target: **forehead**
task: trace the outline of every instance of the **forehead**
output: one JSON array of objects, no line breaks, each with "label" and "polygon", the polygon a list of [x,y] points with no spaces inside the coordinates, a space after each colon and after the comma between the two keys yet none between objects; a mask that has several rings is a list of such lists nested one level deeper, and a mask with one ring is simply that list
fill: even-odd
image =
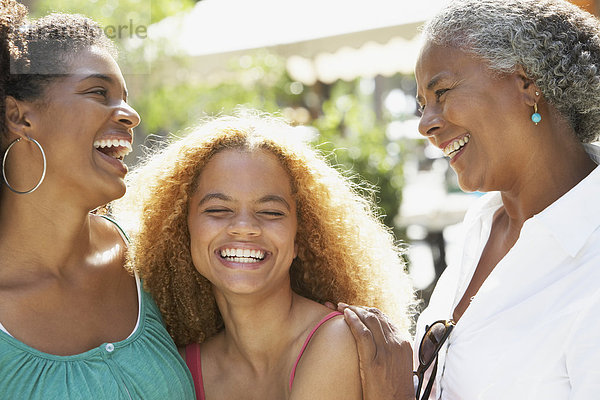
[{"label": "forehead", "polygon": [[105,75],[110,77],[121,83],[124,88],[125,83],[120,69],[116,61],[110,53],[106,50],[98,47],[93,46],[78,52],[68,66],[69,70],[67,74],[79,77],[83,77],[93,75]]},{"label": "forehead", "polygon": [[198,189],[208,189],[208,186],[220,186],[227,187],[231,190],[244,189],[278,192],[291,193],[291,178],[279,160],[274,154],[262,149],[248,151],[242,150],[230,149],[221,151],[210,159],[204,168],[199,178]]},{"label": "forehead", "polygon": [[464,51],[454,47],[441,46],[428,42],[422,47],[415,68],[415,76],[418,87],[422,90],[426,90],[429,86],[433,86],[436,82],[448,77],[457,78],[467,77],[473,74],[482,73],[488,74],[489,70],[485,64]]}]

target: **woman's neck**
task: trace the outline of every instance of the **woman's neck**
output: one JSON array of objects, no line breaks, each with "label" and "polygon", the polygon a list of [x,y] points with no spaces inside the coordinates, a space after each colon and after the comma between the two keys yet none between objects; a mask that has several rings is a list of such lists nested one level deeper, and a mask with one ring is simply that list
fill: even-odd
[{"label": "woman's neck", "polygon": [[510,186],[501,191],[505,211],[514,225],[520,227],[526,220],[539,213],[549,206],[583,180],[597,166],[587,154],[582,144],[574,139],[574,134],[566,134],[553,136],[549,134],[545,136],[552,140],[540,140],[536,148],[531,148],[521,175],[517,177]]},{"label": "woman's neck", "polygon": [[226,299],[224,295],[217,295],[217,302],[224,320],[225,328],[222,334],[224,352],[234,357],[241,357],[250,363],[257,370],[265,368],[279,360],[284,352],[288,351],[291,343],[298,338],[299,331],[302,331],[303,321],[294,315],[302,315],[309,301],[294,293],[289,286],[281,289],[265,297],[258,296],[243,296],[243,299],[237,298]]},{"label": "woman's neck", "polygon": [[26,197],[31,195],[18,196],[3,196],[0,208],[0,253],[5,260],[11,260],[11,263],[0,263],[3,269],[13,266],[18,269],[20,264],[26,263],[34,268],[42,269],[53,274],[60,275],[62,270],[84,258],[91,241],[90,222],[89,213],[85,210],[79,210],[66,204],[56,205]]}]

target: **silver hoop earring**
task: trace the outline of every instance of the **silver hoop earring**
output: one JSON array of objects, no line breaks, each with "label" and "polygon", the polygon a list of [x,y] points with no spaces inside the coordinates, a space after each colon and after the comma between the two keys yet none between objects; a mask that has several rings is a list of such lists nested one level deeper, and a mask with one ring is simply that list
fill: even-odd
[{"label": "silver hoop earring", "polygon": [[13,188],[9,183],[6,177],[5,166],[6,161],[8,154],[11,149],[17,142],[21,141],[22,138],[18,138],[11,143],[6,150],[2,162],[2,175],[4,182],[8,187],[11,191],[17,194],[28,194],[33,192],[40,186],[43,181],[45,177],[46,169],[46,157],[43,149],[39,142],[29,136],[28,139],[36,145],[39,149],[41,153],[43,160],[43,171],[40,179],[36,185],[31,189],[27,191],[19,191]]}]

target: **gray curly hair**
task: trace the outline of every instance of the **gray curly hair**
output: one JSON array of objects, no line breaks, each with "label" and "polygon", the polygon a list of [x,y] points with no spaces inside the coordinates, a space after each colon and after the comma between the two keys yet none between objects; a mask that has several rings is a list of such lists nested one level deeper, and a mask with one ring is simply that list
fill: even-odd
[{"label": "gray curly hair", "polygon": [[520,65],[539,88],[547,101],[568,119],[580,142],[588,143],[598,139],[600,131],[600,21],[588,13],[564,0],[454,0],[434,17],[423,29],[424,39],[437,45],[455,47],[487,62],[490,68],[500,73],[512,73]]}]

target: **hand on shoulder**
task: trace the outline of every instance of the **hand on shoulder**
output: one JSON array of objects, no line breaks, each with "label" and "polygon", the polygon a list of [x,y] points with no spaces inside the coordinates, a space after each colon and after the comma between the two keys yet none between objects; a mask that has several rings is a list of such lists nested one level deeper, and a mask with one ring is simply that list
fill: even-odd
[{"label": "hand on shoulder", "polygon": [[344,311],[344,316],[356,341],[359,356],[360,374],[363,392],[363,400],[411,400],[415,398],[412,369],[413,365],[413,357],[411,343],[398,335],[394,326],[382,312],[376,309],[370,309],[342,304],[339,308]]}]

